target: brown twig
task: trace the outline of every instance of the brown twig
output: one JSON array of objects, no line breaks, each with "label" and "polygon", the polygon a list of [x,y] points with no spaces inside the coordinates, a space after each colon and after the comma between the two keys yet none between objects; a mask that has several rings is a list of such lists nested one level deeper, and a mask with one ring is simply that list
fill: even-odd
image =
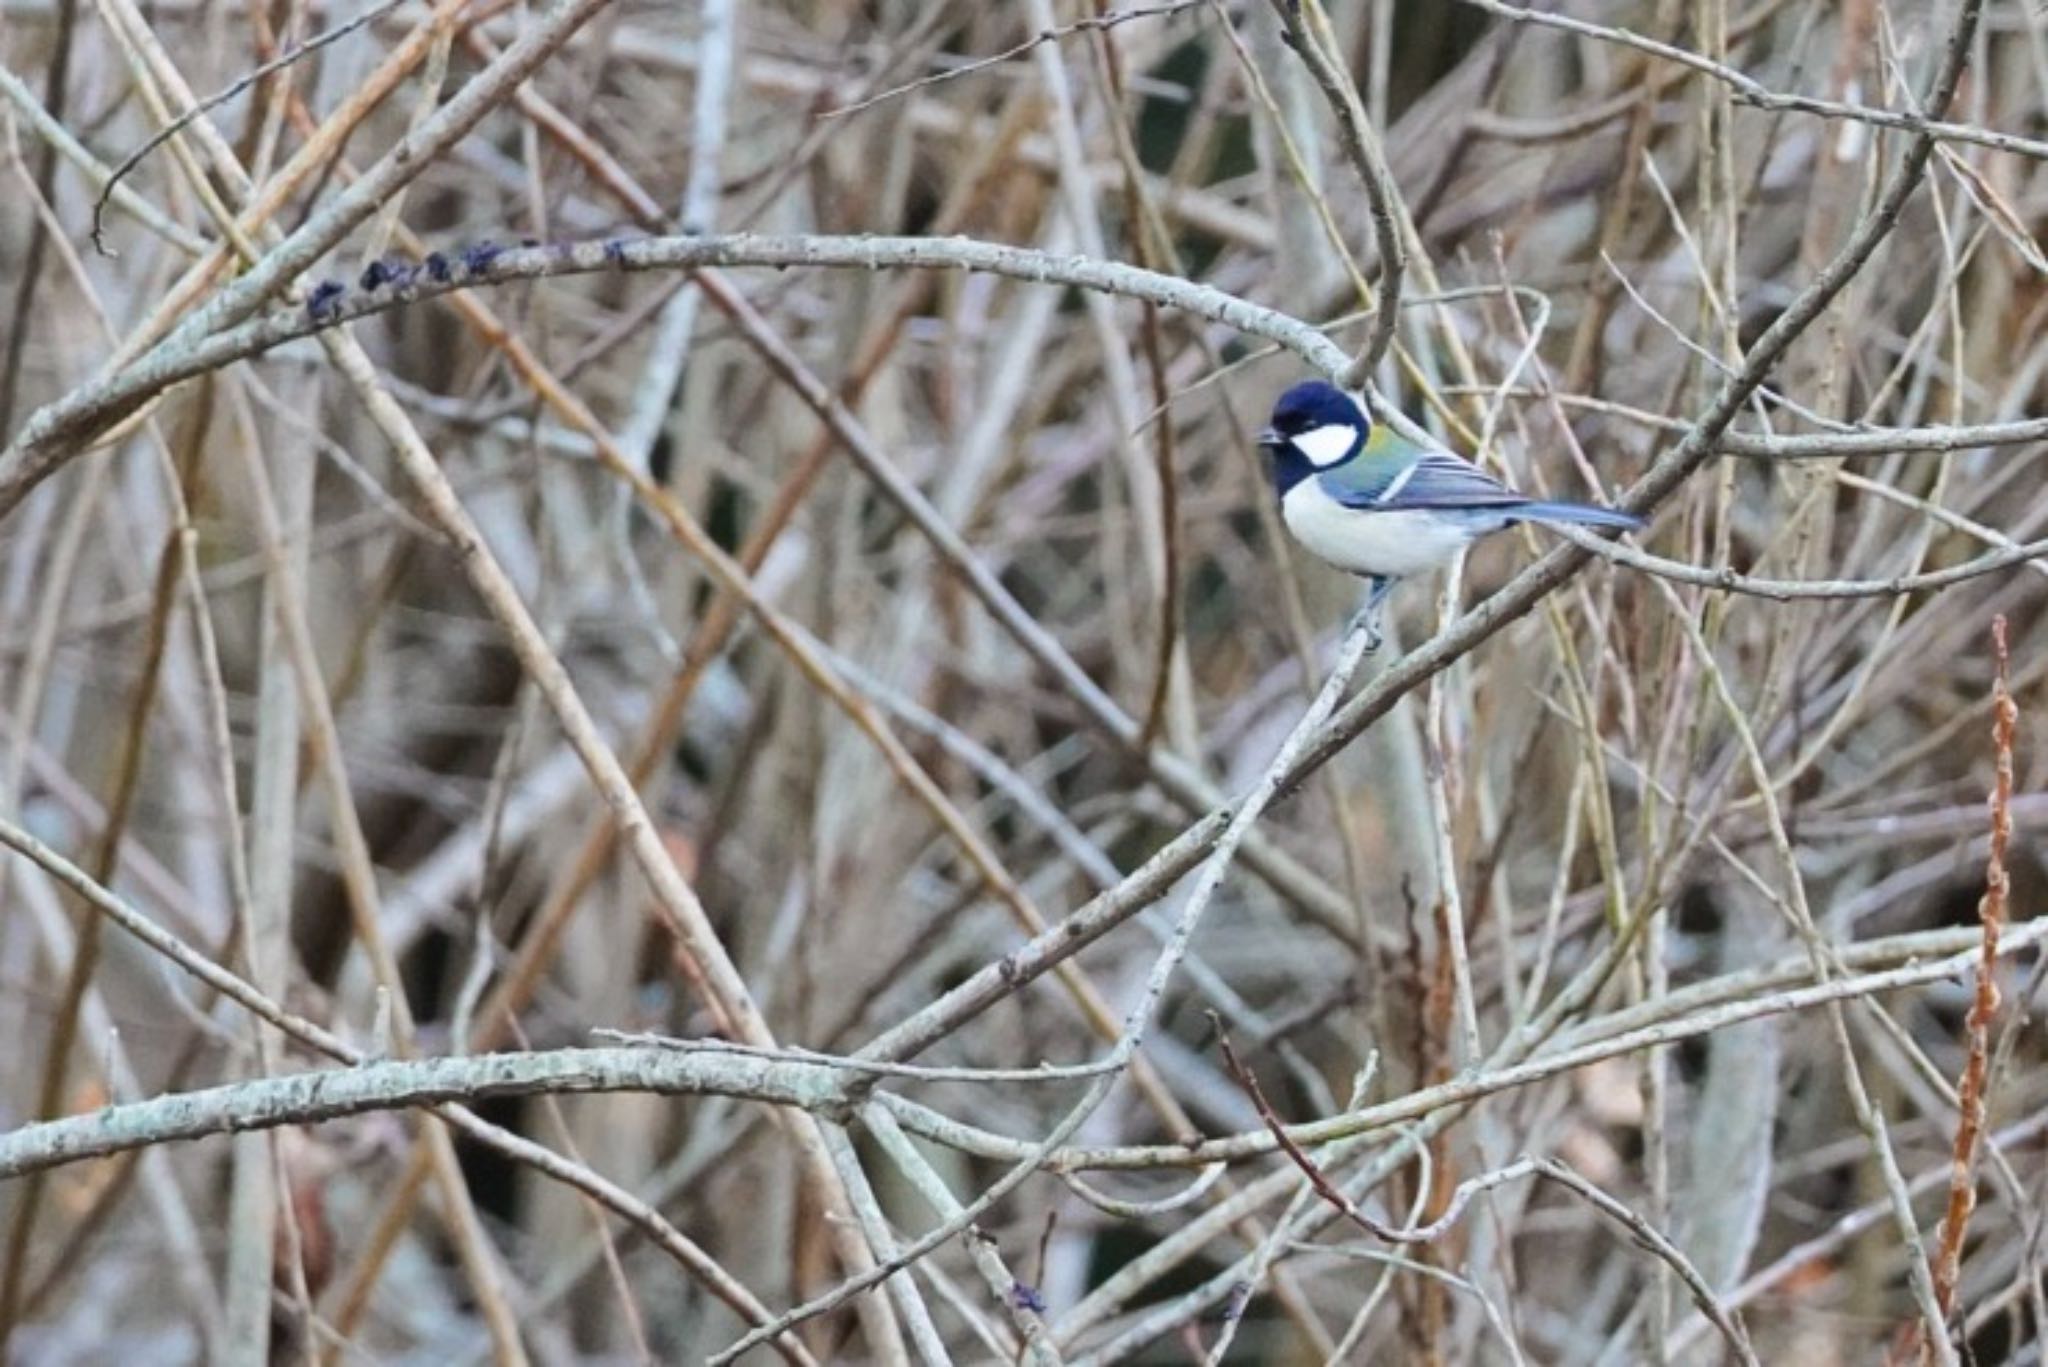
[{"label": "brown twig", "polygon": [[[1287,1131],[1263,1093],[1255,1075],[1239,1058],[1219,1016],[1211,1011],[1210,1018],[1227,1071],[1247,1095],[1280,1150],[1301,1170],[1318,1196],[1372,1236],[1386,1242],[1424,1242],[1428,1236],[1414,1231],[1403,1231],[1377,1221],[1344,1195]],[[1459,1211],[1447,1211],[1438,1223],[1447,1224]]]}]

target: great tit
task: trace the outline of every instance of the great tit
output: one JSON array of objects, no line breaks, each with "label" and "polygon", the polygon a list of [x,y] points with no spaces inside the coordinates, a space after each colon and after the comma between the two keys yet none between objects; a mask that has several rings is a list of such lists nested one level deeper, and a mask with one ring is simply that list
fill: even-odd
[{"label": "great tit", "polygon": [[1371,421],[1355,399],[1326,382],[1306,380],[1283,392],[1257,442],[1267,453],[1285,524],[1295,539],[1324,562],[1370,581],[1360,620],[1378,642],[1377,617],[1386,596],[1397,580],[1445,566],[1473,541],[1518,523],[1561,524],[1627,530],[1643,527],[1643,520],[1625,512],[1579,504],[1531,500],[1449,450],[1416,444]]}]

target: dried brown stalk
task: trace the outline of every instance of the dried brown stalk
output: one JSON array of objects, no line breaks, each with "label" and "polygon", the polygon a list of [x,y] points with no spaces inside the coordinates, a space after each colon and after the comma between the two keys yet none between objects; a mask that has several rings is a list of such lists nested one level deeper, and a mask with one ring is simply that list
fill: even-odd
[{"label": "dried brown stalk", "polygon": [[1933,1267],[1936,1296],[1944,1315],[1953,1315],[1967,1228],[1976,1204],[1978,1154],[1986,1124],[1986,1089],[1991,1033],[2000,1003],[1997,975],[2000,937],[2005,924],[2010,886],[2007,853],[2013,827],[2014,745],[2018,709],[2011,690],[2009,632],[2005,615],[1994,617],[1991,630],[1995,668],[1992,733],[1996,772],[1990,796],[1990,843],[1984,892],[1977,907],[1983,943],[1972,1003],[1966,1019],[1967,1055],[1958,1086],[1959,1112],[1952,1153],[1948,1199]]}]

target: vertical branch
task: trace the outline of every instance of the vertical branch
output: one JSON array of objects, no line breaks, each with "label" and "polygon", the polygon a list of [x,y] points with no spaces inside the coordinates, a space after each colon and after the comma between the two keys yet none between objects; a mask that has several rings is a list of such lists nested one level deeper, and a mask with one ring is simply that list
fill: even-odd
[{"label": "vertical branch", "polygon": [[[733,0],[704,0],[699,9],[698,42],[701,55],[692,99],[690,168],[676,219],[684,232],[710,232],[716,224],[721,161],[725,142],[738,27]],[[631,410],[619,433],[620,445],[635,469],[645,473],[683,377],[702,294],[695,282],[687,280],[662,308]],[[613,534],[622,534],[627,528],[628,502],[615,504]],[[630,552],[622,546],[619,552],[630,560]]]},{"label": "vertical branch", "polygon": [[[1149,748],[1165,727],[1176,672],[1181,608],[1180,514],[1170,385],[1157,306],[1148,301],[1141,305],[1140,340],[1150,382],[1152,402],[1159,415],[1153,426],[1154,456],[1159,492],[1160,539],[1162,552],[1158,637],[1151,686],[1139,741],[1140,748]],[[1113,143],[1121,164],[1126,232],[1137,265],[1150,270],[1158,267],[1152,231],[1156,215],[1146,196],[1141,163],[1124,120],[1125,81],[1117,43],[1106,30],[1098,29],[1095,37],[1106,85],[1105,94]],[[1177,745],[1185,746],[1194,739],[1183,725],[1172,732]],[[1093,0],[1098,19],[1106,12],[1105,0]],[[1172,252],[1161,234],[1163,250]]]},{"label": "vertical branch", "polygon": [[[1448,959],[1456,1042],[1451,1054],[1457,1069],[1473,1067],[1483,1056],[1475,993],[1465,931],[1466,912],[1459,886],[1459,870],[1454,841],[1455,805],[1452,794],[1457,747],[1446,714],[1446,694],[1450,689],[1449,674],[1431,680],[1425,699],[1425,776],[1432,826],[1432,853],[1436,875],[1436,909],[1442,941],[1438,951]],[[1456,617],[1462,581],[1462,562],[1454,562],[1446,572],[1439,602],[1439,620],[1447,623]]]},{"label": "vertical branch", "polygon": [[[284,603],[293,582],[303,583],[308,567],[308,539],[302,534],[277,550],[278,560],[268,566],[262,590],[258,637],[260,668],[246,862],[250,879],[248,921],[240,927],[249,975],[260,989],[277,997],[285,993],[291,956],[290,915],[293,900],[303,716],[285,644]],[[282,1194],[277,1188],[270,1135],[247,1134],[233,1140],[227,1298],[231,1339],[246,1363],[261,1363],[268,1355],[275,1224]],[[278,516],[300,530],[310,525],[315,465],[310,451],[302,451],[280,478]],[[247,1027],[256,1044],[251,1063],[258,1077],[269,1071],[283,1038],[257,1021]],[[308,377],[303,393],[317,397],[319,381]],[[252,451],[247,458],[257,464],[265,457]]]},{"label": "vertical branch", "polygon": [[[35,293],[42,275],[41,259],[49,240],[49,229],[39,215],[31,224],[29,240],[20,266],[11,320],[0,339],[0,434],[11,430],[23,359],[26,352]],[[43,103],[52,121],[62,121],[67,100],[70,58],[76,26],[78,0],[58,0],[55,37],[51,53]],[[35,198],[46,203],[51,200],[58,154],[55,141],[46,142],[37,160],[33,183]]]},{"label": "vertical branch", "polygon": [[1360,101],[1354,82],[1332,54],[1326,29],[1319,25],[1312,31],[1305,9],[1321,20],[1320,9],[1315,0],[1271,0],[1282,19],[1284,40],[1301,57],[1330,105],[1346,154],[1366,193],[1379,257],[1373,302],[1375,310],[1372,332],[1343,378],[1347,389],[1362,390],[1391,344],[1399,321],[1401,284],[1406,265],[1406,252],[1396,211],[1394,178]]}]

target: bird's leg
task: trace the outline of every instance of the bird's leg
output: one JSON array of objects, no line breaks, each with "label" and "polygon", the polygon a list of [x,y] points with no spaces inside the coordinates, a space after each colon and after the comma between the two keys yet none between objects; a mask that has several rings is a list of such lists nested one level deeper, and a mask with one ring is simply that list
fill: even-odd
[{"label": "bird's leg", "polygon": [[1347,633],[1363,630],[1367,633],[1366,652],[1371,653],[1377,651],[1382,643],[1381,620],[1385,602],[1395,583],[1394,578],[1387,576],[1368,576],[1368,586],[1364,601],[1350,623]]}]

